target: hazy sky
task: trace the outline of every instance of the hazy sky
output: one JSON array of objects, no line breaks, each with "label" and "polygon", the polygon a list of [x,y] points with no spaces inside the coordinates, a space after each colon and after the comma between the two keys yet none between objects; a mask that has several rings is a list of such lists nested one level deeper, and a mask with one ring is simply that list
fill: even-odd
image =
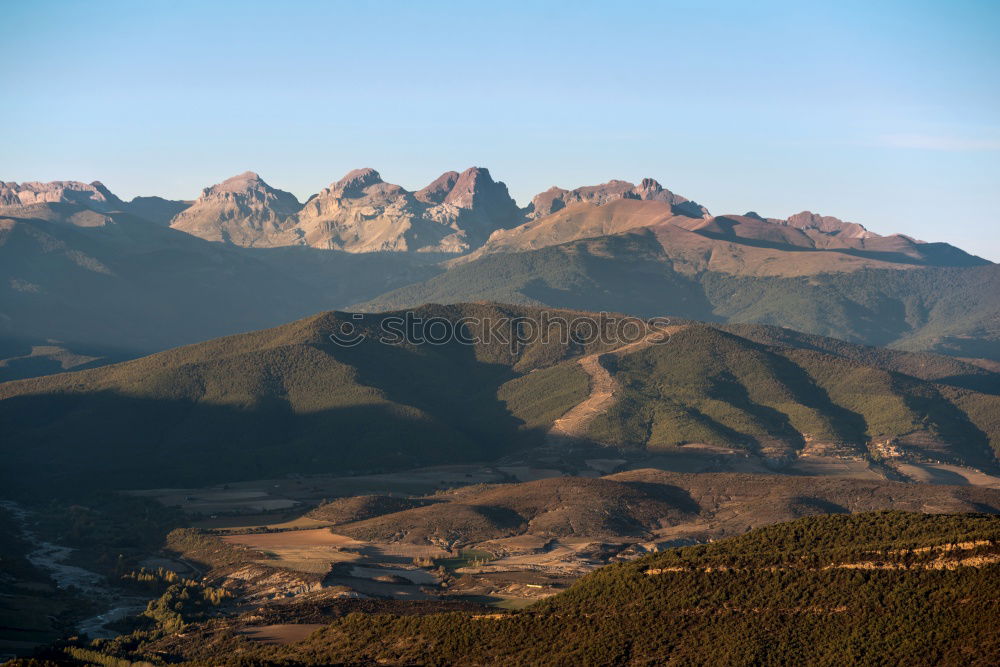
[{"label": "hazy sky", "polygon": [[100,180],[125,199],[142,193],[194,199],[201,188],[248,169],[303,198],[359,166],[375,166],[388,181],[417,189],[445,170],[486,165],[521,203],[553,184],[565,187],[650,176],[717,213],[754,211],[779,218],[807,209],[865,224],[878,233],[902,232],[927,240],[945,240],[1000,262],[1000,1],[876,2],[468,2],[52,2],[4,2],[0,16],[0,180]]}]

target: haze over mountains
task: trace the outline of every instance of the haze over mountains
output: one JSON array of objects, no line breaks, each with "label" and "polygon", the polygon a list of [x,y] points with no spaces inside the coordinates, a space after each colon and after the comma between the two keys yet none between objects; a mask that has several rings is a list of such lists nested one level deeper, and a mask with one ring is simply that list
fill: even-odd
[{"label": "haze over mountains", "polygon": [[247,172],[204,190],[192,206],[175,217],[170,226],[209,240],[247,247],[269,247],[298,245],[355,252],[412,251],[461,253],[481,245],[493,231],[520,223],[520,212],[503,183],[494,182],[486,169],[471,168],[462,173],[446,172],[426,187],[415,192],[384,182],[375,170],[367,168],[353,171],[301,204],[289,193],[274,189],[253,172]]},{"label": "haze over mountains", "polygon": [[645,178],[639,185],[619,180],[575,189],[550,188],[521,209],[485,168],[447,172],[416,192],[385,182],[372,168],[352,171],[303,203],[249,171],[206,188],[194,202],[140,196],[126,203],[99,182],[0,183],[0,336],[4,352],[0,378],[10,379],[75,367],[67,358],[116,359],[280,323],[323,310],[355,305],[370,310],[486,300],[651,315],[669,315],[713,321],[773,324],[863,343],[1000,361],[1000,274],[996,265],[945,243],[926,243],[901,235],[879,236],[860,225],[805,211],[782,220],[753,214],[712,216],[705,208]]},{"label": "haze over mountains", "polygon": [[[144,197],[123,201],[98,182],[0,183],[0,483],[54,543],[73,547],[74,563],[153,592],[142,616],[115,627],[85,616],[118,604],[92,591],[57,590],[34,561],[37,544],[17,503],[0,505],[0,555],[17,573],[0,581],[0,646],[28,647],[75,635],[46,654],[85,662],[186,660],[327,663],[364,659],[392,664],[494,660],[513,651],[521,660],[612,663],[716,650],[720,660],[791,662],[804,655],[832,655],[850,638],[911,662],[939,640],[913,612],[952,632],[948,650],[970,655],[996,602],[987,596],[997,572],[996,520],[1000,499],[1000,267],[947,244],[876,234],[858,224],[806,211],[781,220],[756,214],[718,215],[650,180],[545,191],[521,209],[485,168],[446,173],[416,192],[386,182],[372,169],[354,170],[303,203],[249,171],[206,188],[194,202]],[[464,334],[440,344],[386,340],[387,323],[411,317]],[[520,340],[522,330],[542,330],[552,316],[575,322],[571,336]],[[638,338],[586,337],[578,327],[598,321],[607,333],[628,322]],[[890,510],[921,513],[878,513],[758,528],[800,516]],[[365,338],[351,346],[334,341],[347,327]],[[532,604],[530,611],[509,614],[487,606]],[[89,643],[89,630],[130,635]],[[259,644],[274,630],[288,646]],[[878,631],[887,617],[905,633]],[[724,539],[694,551],[673,547]]]},{"label": "haze over mountains", "polygon": [[[713,217],[705,207],[663,188],[655,179],[647,178],[637,185],[620,180],[568,190],[556,186],[535,196],[525,208],[519,208],[502,182],[494,181],[487,169],[473,166],[462,173],[447,171],[424,188],[412,192],[384,181],[372,168],[356,169],[301,204],[293,194],[273,187],[250,170],[204,189],[194,202],[166,200],[158,197],[137,197],[126,204],[99,182],[0,183],[0,205],[8,215],[32,213],[31,206],[39,204],[74,204],[99,213],[126,212],[160,224],[168,220],[171,227],[205,239],[245,247],[304,245],[355,252],[402,251],[465,253],[481,246],[493,235],[497,236],[486,252],[520,250],[670,223],[689,230],[726,237],[776,243],[802,248],[894,252],[920,259],[921,253],[944,244],[927,244],[898,234],[883,238],[860,225],[806,211],[784,219],[764,218],[753,212],[740,216]],[[546,223],[522,225],[543,218]],[[549,217],[566,210],[560,218]]]}]

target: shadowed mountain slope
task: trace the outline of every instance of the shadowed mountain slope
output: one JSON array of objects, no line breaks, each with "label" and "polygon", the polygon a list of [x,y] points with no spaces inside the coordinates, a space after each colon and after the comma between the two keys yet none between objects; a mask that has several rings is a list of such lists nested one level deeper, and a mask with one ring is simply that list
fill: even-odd
[{"label": "shadowed mountain slope", "polygon": [[[929,350],[963,357],[1000,359],[1000,267],[992,264],[957,266],[923,266],[904,254],[905,262],[859,256],[860,250],[788,250],[716,241],[668,223],[664,226],[521,252],[487,254],[420,283],[394,290],[357,307],[367,310],[396,309],[427,302],[450,303],[481,299],[587,310],[606,310],[646,317],[665,314],[702,320],[770,324],[859,343],[913,350]],[[663,230],[668,228],[672,242],[665,241]]]},{"label": "shadowed mountain slope", "polygon": [[[521,423],[497,396],[503,384],[533,369],[600,348],[563,343],[514,346],[497,340],[479,345],[390,345],[379,342],[382,317],[370,317],[361,322],[346,314],[327,313],[272,329],[213,340],[102,368],[0,384],[0,420],[4,425],[4,482],[31,484],[24,471],[33,470],[51,480],[70,479],[113,487],[206,482],[315,470],[356,470],[391,469],[433,463],[490,459],[541,437],[519,429]],[[468,316],[507,322],[527,311],[491,306],[422,308],[419,315],[457,322]],[[364,327],[371,339],[352,347],[341,347],[329,338],[345,324]],[[515,391],[512,401],[530,402],[530,387]],[[556,416],[572,406],[570,402],[554,409]]]},{"label": "shadowed mountain slope", "polygon": [[935,384],[886,369],[888,364],[869,365],[858,361],[864,354],[834,355],[812,348],[763,345],[709,326],[692,325],[674,334],[667,343],[609,357],[607,362],[621,388],[614,406],[590,424],[590,436],[603,443],[668,450],[690,444],[736,445],[766,459],[781,461],[831,449],[850,455],[875,458],[916,457],[995,470],[1000,436],[993,413],[1000,410],[1000,378],[993,374],[980,375],[991,394]]},{"label": "shadowed mountain slope", "polygon": [[[689,443],[727,445],[780,465],[822,445],[865,460],[899,456],[993,469],[1000,436],[997,375],[945,359],[924,369],[914,358],[889,352],[876,356],[840,343],[794,345],[791,332],[777,344],[766,344],[704,325],[687,325],[662,345],[623,347],[612,335],[620,320],[604,319],[605,338],[580,338],[597,316],[487,304],[419,308],[414,315],[422,320],[406,343],[399,338],[406,314],[365,315],[326,313],[267,330],[212,340],[108,367],[0,384],[0,420],[5,424],[6,483],[13,485],[42,471],[50,479],[83,479],[106,485],[191,484],[296,472],[391,469],[446,462],[494,460],[518,448],[539,444],[553,422],[587,397],[589,379],[577,360],[599,354],[619,385],[612,407],[591,422],[588,433],[594,440],[652,451],[675,451]],[[517,342],[513,333],[560,315],[573,324],[574,336]],[[420,335],[441,337],[441,327],[451,327],[476,344],[420,342]],[[330,339],[347,327],[368,337],[347,348]],[[759,341],[774,335],[765,330],[754,334]]]},{"label": "shadowed mountain slope", "polygon": [[207,242],[176,230],[159,226],[125,213],[101,213],[74,204],[48,203],[13,209],[0,209],[0,336],[45,345],[49,339],[79,346],[94,346],[136,354],[284,322],[322,310],[351,303],[363,294],[371,295],[427,275],[433,270],[410,258],[379,255],[362,256],[303,248],[247,249]]}]

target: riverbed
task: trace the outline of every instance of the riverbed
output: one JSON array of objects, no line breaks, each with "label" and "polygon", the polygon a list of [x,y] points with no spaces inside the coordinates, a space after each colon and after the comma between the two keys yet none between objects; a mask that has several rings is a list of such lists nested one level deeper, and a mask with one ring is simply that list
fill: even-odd
[{"label": "riverbed", "polygon": [[31,512],[13,501],[0,501],[0,505],[14,517],[20,526],[23,537],[33,548],[26,556],[28,561],[48,574],[60,589],[76,589],[81,596],[96,604],[103,611],[95,616],[81,620],[76,627],[77,631],[91,638],[112,638],[120,634],[106,626],[112,623],[142,612],[151,598],[127,593],[109,583],[105,576],[66,562],[75,549],[42,540],[30,527]]}]

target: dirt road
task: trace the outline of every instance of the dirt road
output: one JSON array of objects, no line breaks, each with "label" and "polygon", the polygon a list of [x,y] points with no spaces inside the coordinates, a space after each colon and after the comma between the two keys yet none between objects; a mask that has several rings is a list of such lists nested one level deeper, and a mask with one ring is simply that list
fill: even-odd
[{"label": "dirt road", "polygon": [[586,399],[572,408],[553,423],[548,432],[549,440],[583,439],[592,420],[597,416],[606,412],[614,404],[619,386],[616,380],[602,363],[603,357],[620,356],[660,343],[664,335],[671,335],[682,329],[685,325],[676,325],[659,329],[638,341],[628,344],[610,352],[588,355],[577,361],[590,378],[590,393]]}]

